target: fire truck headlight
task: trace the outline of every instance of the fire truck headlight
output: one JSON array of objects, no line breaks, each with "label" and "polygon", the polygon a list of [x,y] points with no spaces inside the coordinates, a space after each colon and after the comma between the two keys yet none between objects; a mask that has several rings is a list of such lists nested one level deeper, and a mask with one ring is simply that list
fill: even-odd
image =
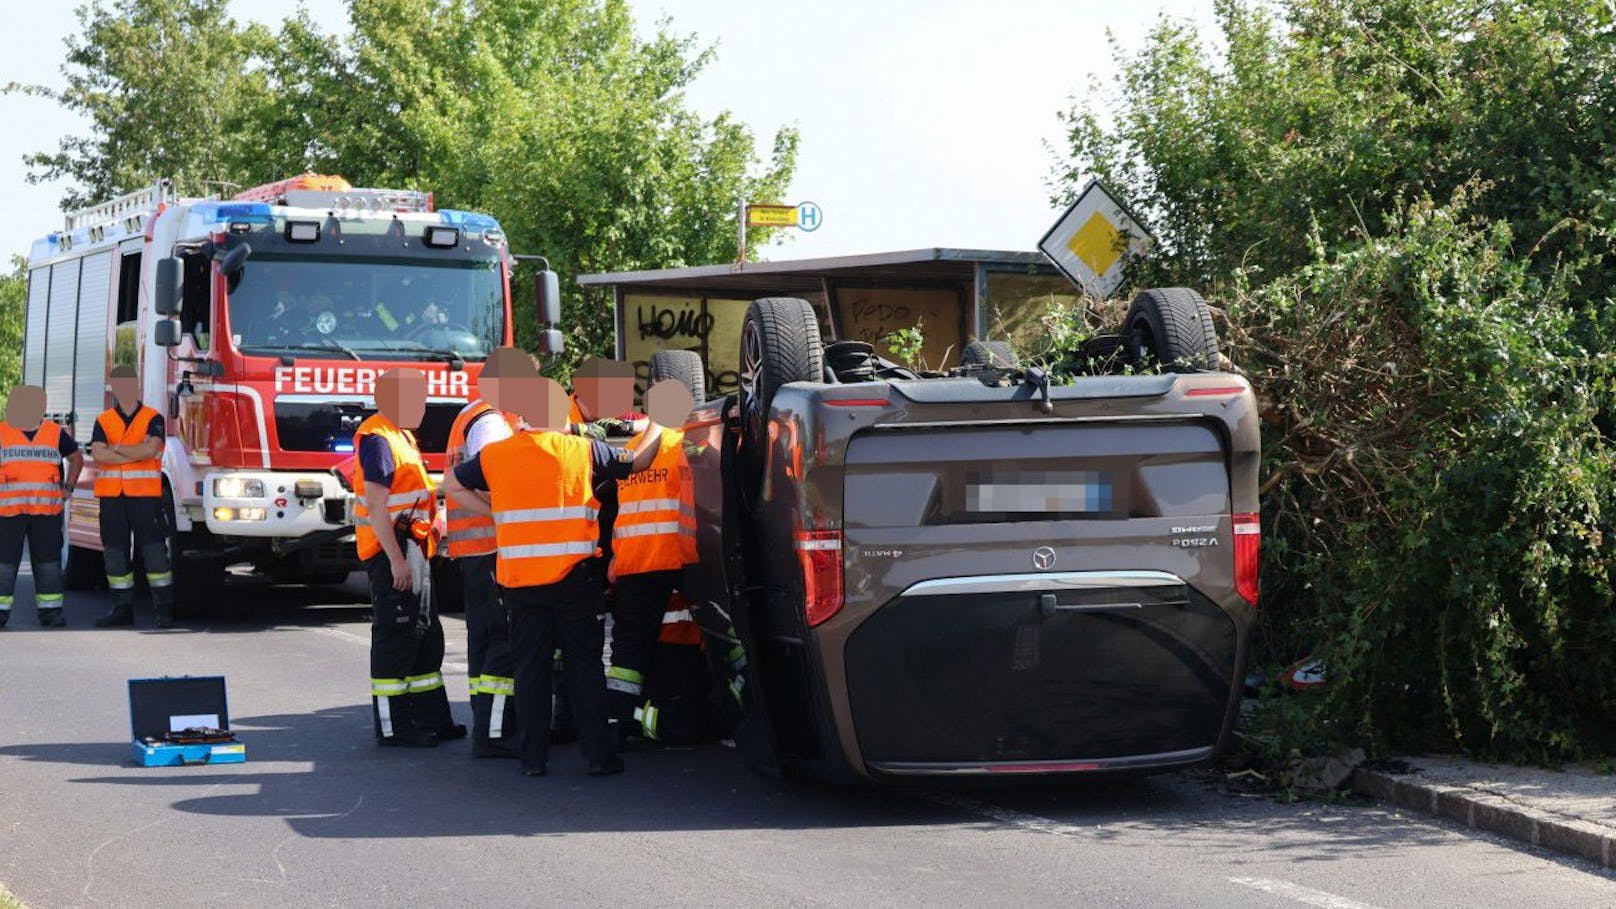
[{"label": "fire truck headlight", "polygon": [[262,498],[265,494],[264,481],[257,479],[247,479],[230,477],[216,478],[213,482],[214,495],[219,498]]},{"label": "fire truck headlight", "polygon": [[213,515],[216,520],[224,522],[257,521],[264,521],[267,517],[267,512],[265,508],[255,507],[233,508],[220,506],[215,508]]}]

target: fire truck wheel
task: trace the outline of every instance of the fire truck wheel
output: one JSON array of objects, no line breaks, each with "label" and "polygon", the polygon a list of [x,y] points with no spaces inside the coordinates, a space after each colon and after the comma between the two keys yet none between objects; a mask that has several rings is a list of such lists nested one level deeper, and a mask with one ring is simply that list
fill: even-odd
[{"label": "fire truck wheel", "polygon": [[106,588],[105,566],[101,551],[77,546],[70,546],[64,568],[64,581],[66,589],[70,591],[84,591],[101,590]]},{"label": "fire truck wheel", "polygon": [[171,545],[175,591],[175,613],[180,618],[205,618],[217,615],[224,611],[227,566],[223,559],[214,557],[188,557],[182,554],[186,549],[186,535],[176,535]]}]

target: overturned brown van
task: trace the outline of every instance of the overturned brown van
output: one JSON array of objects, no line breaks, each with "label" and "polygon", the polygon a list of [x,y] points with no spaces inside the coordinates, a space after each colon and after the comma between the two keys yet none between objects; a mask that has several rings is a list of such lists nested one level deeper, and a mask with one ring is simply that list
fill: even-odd
[{"label": "overturned brown van", "polygon": [[686,436],[696,485],[700,559],[687,584],[716,671],[728,682],[727,706],[737,745],[757,766],[829,778],[886,781],[936,775],[1067,774],[1172,768],[1206,761],[1229,739],[1237,711],[1257,591],[1257,413],[1245,380],[1217,368],[1216,336],[1204,303],[1191,291],[1172,289],[1142,293],[1120,333],[1097,344],[1098,361],[1136,366],[1053,385],[1041,369],[1021,367],[1004,345],[973,343],[960,368],[924,376],[881,359],[861,342],[822,343],[813,309],[800,299],[767,297],[751,304],[742,330],[741,391],[698,408]]}]

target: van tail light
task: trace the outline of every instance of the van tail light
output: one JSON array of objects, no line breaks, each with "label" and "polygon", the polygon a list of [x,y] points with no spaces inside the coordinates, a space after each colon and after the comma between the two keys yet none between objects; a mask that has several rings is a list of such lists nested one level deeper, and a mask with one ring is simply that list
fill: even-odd
[{"label": "van tail light", "polygon": [[1260,517],[1255,513],[1233,514],[1235,588],[1240,597],[1255,607],[1258,603],[1259,581]]},{"label": "van tail light", "polygon": [[805,595],[805,613],[808,626],[813,627],[823,623],[838,613],[843,604],[842,533],[835,530],[798,531],[795,536],[795,546],[802,571]]}]

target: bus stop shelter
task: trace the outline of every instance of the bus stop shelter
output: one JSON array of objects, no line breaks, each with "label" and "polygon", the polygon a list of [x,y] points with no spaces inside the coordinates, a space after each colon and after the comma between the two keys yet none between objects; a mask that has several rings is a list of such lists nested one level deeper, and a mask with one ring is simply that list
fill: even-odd
[{"label": "bus stop shelter", "polygon": [[731,394],[739,385],[740,330],[749,301],[762,297],[786,296],[806,299],[816,310],[825,341],[851,339],[873,343],[881,355],[896,358],[886,343],[894,331],[917,326],[925,338],[917,366],[938,370],[956,365],[965,344],[974,339],[1008,339],[1024,350],[1036,350],[1044,332],[1043,318],[1056,308],[1076,304],[1079,293],[1039,253],[933,248],[862,255],[583,275],[578,282],[585,287],[609,288],[613,294],[617,358],[633,362],[642,380],[647,375],[650,356],[661,349],[687,349],[700,353],[707,370],[709,395]]}]

